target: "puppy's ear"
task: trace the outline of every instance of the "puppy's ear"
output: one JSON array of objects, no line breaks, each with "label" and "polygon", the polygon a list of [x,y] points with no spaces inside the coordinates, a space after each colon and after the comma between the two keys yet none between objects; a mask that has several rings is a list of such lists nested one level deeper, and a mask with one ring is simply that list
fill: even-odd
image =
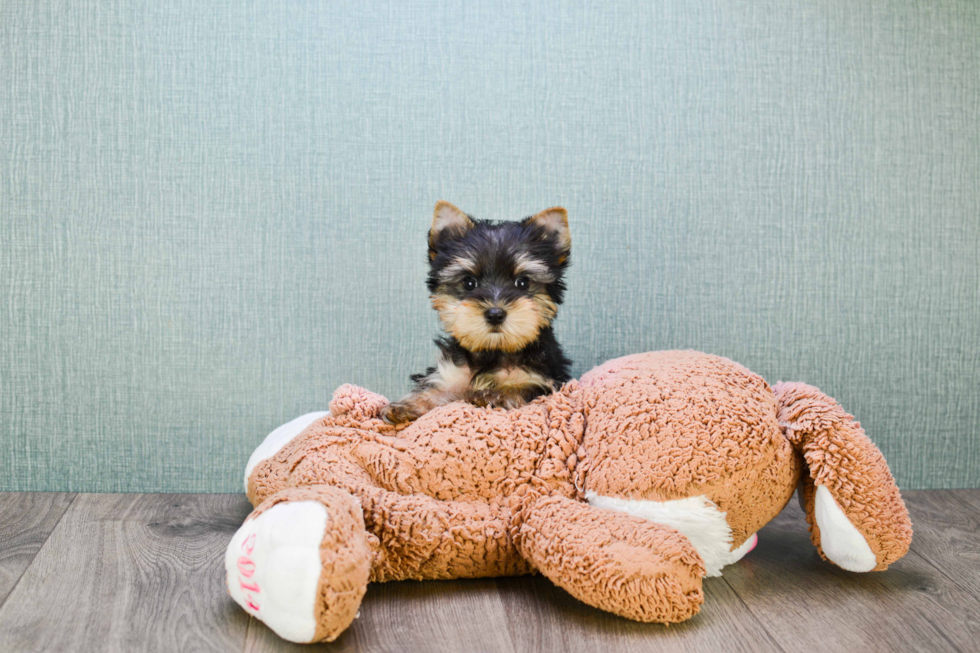
[{"label": "puppy's ear", "polygon": [[455,206],[448,202],[440,200],[436,203],[433,215],[433,220],[429,234],[430,259],[434,255],[437,243],[443,236],[458,237],[463,235],[475,225],[468,216]]},{"label": "puppy's ear", "polygon": [[571,247],[571,239],[566,210],[561,207],[552,207],[527,218],[523,222],[530,225],[536,225],[550,238],[554,238],[557,248],[563,253],[567,254]]}]

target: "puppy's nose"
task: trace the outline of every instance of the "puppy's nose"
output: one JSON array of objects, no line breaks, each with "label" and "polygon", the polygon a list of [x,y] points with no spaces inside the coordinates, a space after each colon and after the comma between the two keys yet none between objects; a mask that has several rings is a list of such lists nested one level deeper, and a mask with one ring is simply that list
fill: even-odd
[{"label": "puppy's nose", "polygon": [[507,314],[503,309],[497,307],[493,307],[485,310],[485,319],[488,324],[495,326],[503,323]]}]

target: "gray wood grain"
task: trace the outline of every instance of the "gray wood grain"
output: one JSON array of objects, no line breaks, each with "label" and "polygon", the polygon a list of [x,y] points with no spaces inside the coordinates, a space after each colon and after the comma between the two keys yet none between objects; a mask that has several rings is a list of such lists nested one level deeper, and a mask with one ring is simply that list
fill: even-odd
[{"label": "gray wood grain", "polygon": [[666,626],[634,623],[583,605],[542,577],[376,584],[369,588],[357,620],[335,643],[309,647],[288,644],[237,607],[225,591],[222,556],[226,544],[250,509],[240,495],[77,495],[0,495],[0,572],[19,567],[23,573],[0,610],[0,651],[244,651],[263,653],[282,651],[493,651],[574,653],[578,651],[700,651],[977,650],[980,639],[980,546],[975,535],[980,529],[980,491],[906,492],[916,532],[911,553],[884,573],[850,574],[820,560],[809,541],[803,517],[795,503],[760,533],[760,545],[738,564],[726,569],[724,578],[705,580],[706,601],[701,613],[688,623]]},{"label": "gray wood grain", "polygon": [[688,622],[673,625],[645,624],[627,620],[591,607],[575,599],[542,576],[524,579],[498,579],[498,585],[507,610],[506,624],[518,652],[554,651],[564,653],[607,651],[639,652],[658,651],[768,651],[780,649],[756,618],[743,604],[722,578],[705,579],[705,602],[700,613]]},{"label": "gray wood grain", "polygon": [[[976,650],[980,628],[980,603],[974,595],[953,583],[936,568],[945,564],[945,558],[929,561],[915,550],[884,572],[857,574],[844,571],[820,559],[810,541],[802,513],[794,499],[780,516],[760,531],[760,544],[740,563],[725,570],[725,579],[784,650],[827,651]],[[950,555],[937,547],[933,551],[940,556]],[[925,528],[944,529],[945,525],[938,523]],[[923,537],[918,528],[915,537]]]},{"label": "gray wood grain", "polygon": [[73,493],[0,493],[0,586],[0,606],[4,603],[75,497]]},{"label": "gray wood grain", "polygon": [[976,599],[980,599],[980,490],[907,491],[903,496],[913,519],[914,532],[912,550],[927,561],[943,576]]},{"label": "gray wood grain", "polygon": [[[498,651],[506,653],[515,650],[508,629],[509,613],[493,579],[417,582],[411,581],[374,584],[369,587],[358,617],[349,629],[334,643],[320,646],[325,650],[338,651],[378,651],[421,652]],[[254,620],[249,629],[246,651],[253,653],[290,650],[309,651],[310,647],[286,644],[261,623]]]},{"label": "gray wood grain", "polygon": [[980,489],[962,489],[960,490],[953,490],[949,491],[949,496],[955,497],[958,500],[971,506],[980,512]]},{"label": "gray wood grain", "polygon": [[228,541],[250,509],[241,495],[78,495],[0,610],[0,649],[7,651],[241,651],[249,618],[228,599],[224,586],[223,553]]}]

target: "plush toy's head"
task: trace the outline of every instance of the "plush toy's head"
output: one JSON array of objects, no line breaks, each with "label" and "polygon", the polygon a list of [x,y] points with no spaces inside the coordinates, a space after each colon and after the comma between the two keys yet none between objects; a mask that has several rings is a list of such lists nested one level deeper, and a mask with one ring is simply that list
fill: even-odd
[{"label": "plush toy's head", "polygon": [[[665,351],[628,356],[605,363],[581,377],[588,425],[584,441],[589,467],[586,495],[591,504],[665,521],[689,535],[705,560],[709,575],[720,574],[721,568],[744,555],[743,543],[754,545],[753,535],[780,512],[802,480],[800,496],[811,527],[812,538],[822,556],[851,571],[882,570],[906,553],[912,536],[909,517],[884,458],[860,427],[834,400],[813,387],[799,383],[778,384],[772,389],[762,378],[730,360],[693,351]],[[719,520],[719,514],[731,531],[719,547],[714,538],[725,529],[708,529],[706,522]]]},{"label": "plush toy's head", "polygon": [[587,429],[584,442],[589,467],[585,488],[588,501],[598,507],[620,510],[671,524],[690,538],[704,559],[709,575],[719,575],[722,567],[740,558],[755,542],[753,535],[784,508],[796,488],[801,468],[800,459],[776,422],[777,401],[765,380],[730,360],[688,351],[669,351],[630,356],[610,361],[583,376],[579,385],[587,408]]}]

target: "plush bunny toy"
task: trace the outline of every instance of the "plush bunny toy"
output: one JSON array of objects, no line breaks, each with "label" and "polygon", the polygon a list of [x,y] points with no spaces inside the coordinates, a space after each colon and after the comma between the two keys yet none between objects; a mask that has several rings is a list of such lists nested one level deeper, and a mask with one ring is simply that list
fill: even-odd
[{"label": "plush bunny toy", "polygon": [[454,403],[431,411],[406,427],[392,427],[378,417],[386,398],[349,384],[337,389],[328,412],[307,414],[273,431],[252,455],[245,473],[247,496],[256,508],[230,542],[226,553],[227,585],[234,600],[284,638],[296,642],[332,641],[353,621],[369,582],[501,576],[539,572],[586,604],[641,622],[680,622],[695,615],[703,602],[702,577],[716,575],[754,548],[757,531],[780,512],[798,487],[814,545],[824,558],[851,572],[882,570],[905,554],[911,541],[911,521],[884,458],[857,423],[833,399],[802,383],[784,383],[771,388],[763,379],[727,359],[690,351],[667,351],[628,356],[605,363],[555,393],[511,411]]}]

